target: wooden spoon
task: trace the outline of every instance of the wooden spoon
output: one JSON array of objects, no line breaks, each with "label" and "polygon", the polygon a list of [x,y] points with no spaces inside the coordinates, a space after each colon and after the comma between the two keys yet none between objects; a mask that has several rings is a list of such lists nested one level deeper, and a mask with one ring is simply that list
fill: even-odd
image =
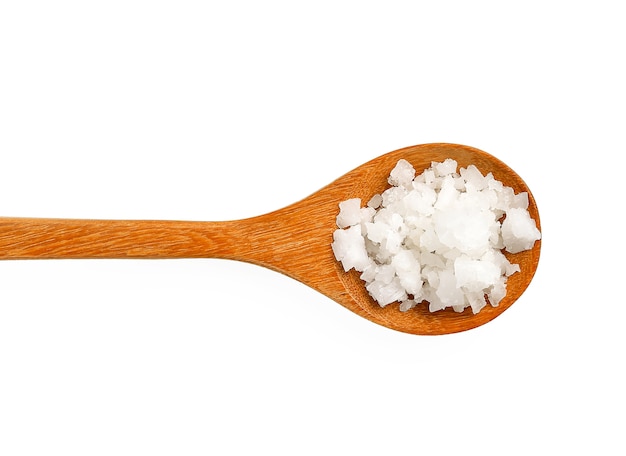
[{"label": "wooden spoon", "polygon": [[406,312],[401,312],[396,304],[381,308],[368,294],[356,271],[345,272],[332,253],[331,244],[339,202],[358,196],[365,202],[388,187],[387,180],[390,171],[401,157],[408,160],[419,173],[430,166],[431,162],[454,158],[462,168],[474,163],[483,173],[492,172],[495,178],[514,189],[516,193],[524,191],[529,194],[529,212],[541,229],[536,202],[523,180],[505,164],[487,153],[467,146],[438,143],[410,147],[388,153],[358,167],[312,195],[294,204],[268,214],[236,221],[206,222],[139,220],[85,220],[29,218],[0,218],[0,259],[40,259],[139,258],[155,259],[178,258],[218,258],[244,261],[266,267],[287,275],[313,288],[357,314],[383,326],[407,333],[429,335],[456,333],[483,325],[501,314],[518,299],[530,283],[538,264],[541,242],[537,241],[531,250],[515,254],[506,254],[509,260],[520,265],[521,271],[508,278],[507,294],[497,307],[486,306],[475,316],[469,308],[460,314],[450,309],[429,313],[427,305],[422,304]]}]

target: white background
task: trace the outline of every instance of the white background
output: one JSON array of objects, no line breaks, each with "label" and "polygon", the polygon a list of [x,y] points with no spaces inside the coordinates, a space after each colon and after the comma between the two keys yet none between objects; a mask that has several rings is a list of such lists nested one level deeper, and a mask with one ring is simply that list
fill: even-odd
[{"label": "white background", "polygon": [[374,325],[291,279],[251,265],[216,260],[0,262],[0,455],[391,454],[625,454],[625,408],[623,258],[623,169],[625,112],[624,25],[617,1],[454,2],[252,1],[214,2],[125,0],[101,2],[0,1],[0,212],[10,216],[224,220],[261,214],[299,200],[365,161],[398,148],[428,142],[456,142],[483,149],[509,164],[530,185],[539,205],[544,237],[540,266],[531,287],[511,309],[491,323],[466,333],[439,337],[409,336]]}]

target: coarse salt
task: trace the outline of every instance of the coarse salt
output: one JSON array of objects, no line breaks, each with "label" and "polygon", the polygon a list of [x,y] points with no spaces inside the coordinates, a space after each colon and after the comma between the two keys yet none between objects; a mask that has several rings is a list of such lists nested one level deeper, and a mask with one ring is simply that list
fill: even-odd
[{"label": "coarse salt", "polygon": [[400,302],[400,310],[406,311],[427,300],[431,312],[451,307],[459,313],[469,306],[477,314],[488,302],[496,307],[506,293],[506,278],[519,271],[519,266],[509,262],[501,250],[515,253],[530,249],[541,235],[528,211],[528,193],[516,194],[490,174],[484,175],[473,165],[457,170],[457,162],[451,158],[441,162],[435,162],[416,178],[413,166],[407,160],[400,160],[391,172],[388,181],[391,187],[374,197],[362,208],[360,199],[354,198],[341,202],[331,246],[337,260],[341,262],[345,271],[352,269],[359,271],[369,293],[383,307],[394,302]]}]

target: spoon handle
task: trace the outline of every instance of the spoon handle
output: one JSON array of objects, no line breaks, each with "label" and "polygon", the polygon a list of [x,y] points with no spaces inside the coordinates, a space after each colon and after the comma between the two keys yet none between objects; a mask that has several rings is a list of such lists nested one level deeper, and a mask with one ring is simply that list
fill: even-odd
[{"label": "spoon handle", "polygon": [[89,220],[67,219],[19,218],[0,217],[0,259],[30,259],[143,258],[149,259],[168,258],[238,258],[246,241],[243,231],[250,228],[246,222],[196,222],[141,220]]},{"label": "spoon handle", "polygon": [[[0,217],[0,260],[20,259],[24,260],[43,259],[138,259],[216,258],[244,261],[269,268],[303,282],[344,305],[352,305],[343,284],[336,278],[338,268],[330,247],[333,225],[315,212],[295,205],[284,210],[241,220],[212,222],[192,221],[140,220],[101,220]],[[328,237],[319,235],[320,231],[329,233]]]}]

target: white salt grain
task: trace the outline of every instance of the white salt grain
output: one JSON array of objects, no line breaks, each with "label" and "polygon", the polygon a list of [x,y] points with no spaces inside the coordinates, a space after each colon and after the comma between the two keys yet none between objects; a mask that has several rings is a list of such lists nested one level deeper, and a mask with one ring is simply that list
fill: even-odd
[{"label": "white salt grain", "polygon": [[394,168],[391,172],[388,181],[392,186],[408,188],[410,187],[415,176],[415,171],[412,165],[408,161],[401,159]]},{"label": "white salt grain", "polygon": [[419,176],[407,160],[400,160],[391,172],[388,181],[392,187],[375,196],[362,208],[360,199],[356,198],[341,202],[332,244],[334,255],[346,271],[353,269],[359,271],[369,293],[382,307],[399,301],[401,311],[407,311],[423,301],[428,301],[431,312],[450,307],[459,312],[469,307],[477,314],[488,302],[496,307],[506,293],[506,278],[520,270],[518,265],[511,264],[501,252],[503,248],[512,253],[530,249],[542,236],[528,213],[528,197],[526,193],[515,194],[513,190],[495,179],[491,173],[484,175],[473,165],[458,170],[456,161],[448,159],[440,163],[435,162]]},{"label": "white salt grain", "polygon": [[535,224],[526,210],[521,208],[511,208],[506,213],[506,217],[502,224],[502,235],[505,249],[511,253],[517,253],[531,248],[535,241],[541,236]]},{"label": "white salt grain", "polygon": [[366,249],[364,240],[361,234],[361,229],[359,225],[354,225],[347,229],[337,230],[333,233],[334,241],[332,245],[335,256],[342,264],[346,271],[354,268],[360,271],[367,267],[371,263]]},{"label": "white salt grain", "polygon": [[336,223],[339,228],[344,228],[358,224],[361,220],[360,208],[361,200],[358,198],[354,198],[342,202],[339,204],[340,212],[336,219]]}]

